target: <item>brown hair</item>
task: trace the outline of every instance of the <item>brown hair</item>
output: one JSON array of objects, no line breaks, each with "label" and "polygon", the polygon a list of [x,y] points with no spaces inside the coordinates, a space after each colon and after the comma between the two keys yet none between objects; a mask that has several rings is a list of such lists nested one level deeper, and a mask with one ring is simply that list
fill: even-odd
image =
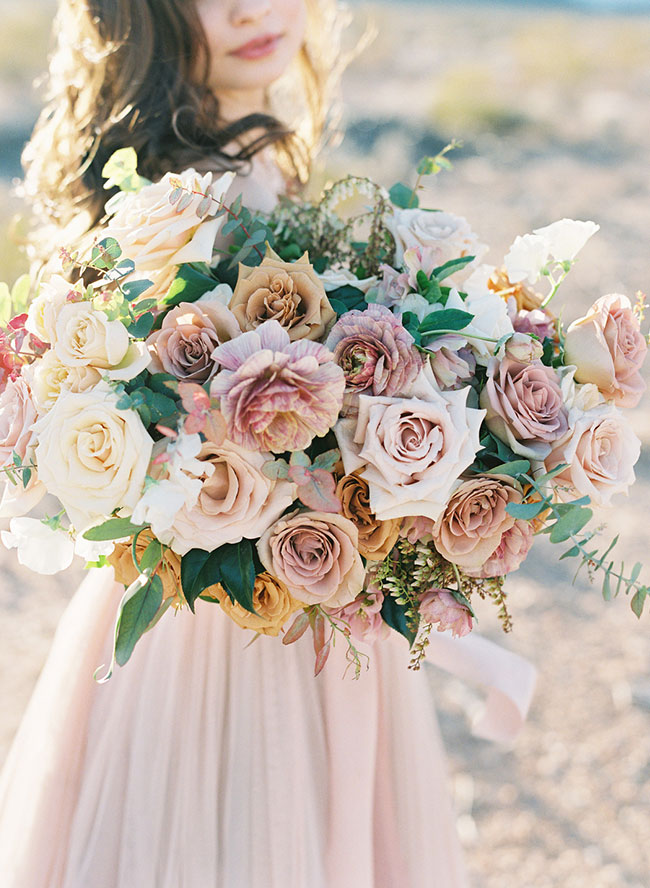
[{"label": "brown hair", "polygon": [[[274,107],[297,109],[292,119],[283,114],[283,124],[273,114],[253,114],[227,125],[219,120],[218,102],[207,85],[210,59],[207,41],[193,0],[61,0],[55,23],[56,45],[50,63],[46,104],[22,157],[25,170],[24,193],[34,207],[39,222],[62,228],[73,222],[76,235],[96,225],[109,194],[103,190],[101,170],[112,153],[120,147],[135,147],[141,174],[155,181],[167,170],[209,162],[212,170],[245,170],[254,154],[272,142],[277,145],[281,162],[303,181],[322,136],[337,74],[338,42],[341,24],[334,0],[306,0],[309,24],[306,39],[292,70],[273,86],[271,101]],[[235,142],[244,147],[234,153],[225,150]]]}]

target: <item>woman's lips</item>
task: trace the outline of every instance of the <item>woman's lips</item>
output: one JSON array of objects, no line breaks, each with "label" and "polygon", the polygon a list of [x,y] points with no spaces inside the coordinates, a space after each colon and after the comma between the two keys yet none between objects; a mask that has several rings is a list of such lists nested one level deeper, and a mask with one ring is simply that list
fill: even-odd
[{"label": "woman's lips", "polygon": [[229,54],[238,58],[245,59],[258,59],[264,57],[273,53],[278,43],[282,37],[281,33],[274,35],[266,35],[262,37],[254,39],[232,51]]}]

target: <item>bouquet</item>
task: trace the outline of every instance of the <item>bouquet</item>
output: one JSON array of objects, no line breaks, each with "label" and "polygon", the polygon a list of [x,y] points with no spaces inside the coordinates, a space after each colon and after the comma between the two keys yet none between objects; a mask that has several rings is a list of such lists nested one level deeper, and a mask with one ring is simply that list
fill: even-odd
[{"label": "bouquet", "polygon": [[[153,184],[139,177],[134,150],[122,149],[106,165],[107,187],[120,189],[106,204],[106,218],[90,242],[61,252],[60,267],[32,286],[26,278],[0,290],[0,462],[5,479],[0,515],[11,520],[1,539],[30,568],[47,574],[66,568],[77,554],[92,567],[110,566],[125,590],[117,612],[113,661],[102,680],[128,661],[136,643],[169,609],[194,608],[198,598],[220,607],[242,630],[292,643],[311,630],[319,673],[334,642],[341,640],[356,676],[368,662],[363,642],[380,642],[394,629],[409,639],[411,668],[419,668],[432,630],[470,633],[481,599],[495,602],[506,630],[512,625],[503,583],[524,562],[537,534],[568,546],[562,555],[602,575],[605,598],[624,588],[638,617],[647,594],[638,563],[626,574],[588,528],[593,506],[606,506],[633,483],[640,445],[625,416],[646,388],[639,373],[648,347],[640,328],[645,299],[612,294],[597,299],[587,314],[564,327],[551,304],[583,245],[598,230],[597,224],[565,219],[517,238],[499,266],[484,264],[486,249],[462,217],[419,207],[422,179],[449,164],[444,154],[422,160],[414,188],[399,183],[389,191],[364,178],[349,177],[331,187],[315,202],[284,199],[266,216],[225,200],[233,174],[214,180],[189,169]],[[46,493],[59,500],[59,511],[47,517],[28,517]]]}]

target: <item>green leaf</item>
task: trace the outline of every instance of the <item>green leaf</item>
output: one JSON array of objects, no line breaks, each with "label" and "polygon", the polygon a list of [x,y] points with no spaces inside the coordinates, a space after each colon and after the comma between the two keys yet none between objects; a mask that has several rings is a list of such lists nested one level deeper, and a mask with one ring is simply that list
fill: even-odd
[{"label": "green leaf", "polygon": [[387,594],[384,598],[381,610],[382,619],[387,623],[387,625],[401,634],[408,640],[410,647],[414,643],[417,633],[408,622],[406,618],[406,606],[398,603],[392,595]]},{"label": "green leaf", "polygon": [[647,589],[644,585],[636,591],[630,602],[632,609],[636,616],[640,619],[642,615],[645,601],[647,594]]},{"label": "green leaf", "polygon": [[469,600],[460,590],[452,588],[446,589],[454,598],[454,599],[465,607],[466,607],[473,619],[477,619],[475,614],[472,608]]},{"label": "green leaf", "polygon": [[507,505],[506,512],[516,519],[530,520],[538,516],[548,505],[544,500],[536,502],[516,504],[518,503],[511,503]]},{"label": "green leaf", "polygon": [[605,601],[610,601],[612,597],[610,579],[609,570],[607,570],[604,575],[603,579],[602,590],[602,596]]},{"label": "green leaf", "polygon": [[202,273],[189,265],[181,265],[177,275],[163,301],[166,307],[171,307],[183,302],[195,302],[203,295],[216,287],[219,282],[212,277]]},{"label": "green leaf", "polygon": [[417,208],[419,205],[419,198],[412,188],[402,183],[397,183],[389,190],[389,195],[391,200],[394,205],[402,209]]},{"label": "green leaf", "polygon": [[101,524],[90,528],[83,533],[84,538],[91,541],[108,541],[130,537],[143,530],[149,525],[134,525],[128,518],[111,518]]},{"label": "green leaf", "polygon": [[220,232],[224,237],[232,233],[238,229],[240,225],[240,221],[237,217],[230,216],[227,220],[223,225]]},{"label": "green leaf", "polygon": [[[196,600],[204,589],[218,582],[220,577],[217,561],[214,557],[216,553],[211,553],[201,549],[192,549],[181,558],[181,583],[184,597],[193,613]],[[213,564],[208,564],[212,558]]]},{"label": "green leaf", "polygon": [[137,174],[137,153],[133,147],[120,148],[112,154],[102,169],[102,176],[107,180],[104,185],[105,190],[117,187],[124,191],[139,191],[149,181]]},{"label": "green leaf", "polygon": [[131,656],[137,642],[157,615],[158,610],[162,604],[163,590],[162,582],[159,576],[154,576],[149,578],[135,589],[134,593],[123,601],[115,643],[115,660],[120,666],[124,666]]},{"label": "green leaf", "polygon": [[341,301],[331,297],[329,297],[329,301],[332,308],[338,316],[345,314],[348,310],[347,306]]},{"label": "green leaf", "polygon": [[443,309],[439,311],[434,311],[427,315],[420,325],[419,329],[422,336],[434,333],[439,330],[450,330],[457,331],[466,327],[470,324],[474,317],[471,313],[456,309]]},{"label": "green leaf", "polygon": [[342,303],[345,307],[345,311],[356,310],[364,310],[368,307],[365,298],[365,294],[358,288],[352,285],[344,285],[329,292],[327,296],[332,305],[332,300]]},{"label": "green leaf", "polygon": [[248,611],[254,614],[253,593],[256,574],[253,552],[253,542],[248,539],[244,539],[238,543],[222,545],[217,551],[219,555],[219,567],[222,585],[229,595],[233,599]]},{"label": "green leaf", "polygon": [[139,568],[142,573],[151,574],[158,566],[162,560],[163,552],[163,546],[157,539],[153,539],[147,546],[141,558]]},{"label": "green leaf", "polygon": [[14,315],[18,315],[22,314],[28,309],[31,285],[31,280],[29,274],[23,274],[15,282],[11,292],[11,297]]},{"label": "green leaf", "polygon": [[127,299],[132,302],[139,298],[144,292],[152,287],[153,283],[149,280],[135,280],[133,281],[129,281],[122,284],[122,289]]},{"label": "green leaf", "polygon": [[568,558],[572,558],[580,555],[581,551],[578,546],[574,546],[562,554],[559,559],[560,561]]},{"label": "green leaf", "polygon": [[129,328],[129,333],[133,338],[140,339],[144,339],[148,336],[152,329],[155,321],[154,315],[150,312],[144,312]]},{"label": "green leaf", "polygon": [[546,473],[533,479],[535,487],[538,489],[547,482],[568,468],[568,464],[562,463]]},{"label": "green leaf", "polygon": [[530,461],[523,459],[503,463],[487,471],[485,474],[499,474],[514,477],[527,473],[530,468]]},{"label": "green leaf", "polygon": [[567,512],[554,523],[550,531],[550,541],[553,543],[563,542],[580,531],[591,519],[594,516],[592,510],[578,506]]},{"label": "green leaf", "polygon": [[638,578],[642,569],[642,564],[639,562],[637,562],[632,569],[630,576],[630,581],[635,582]]},{"label": "green leaf", "polygon": [[150,406],[159,416],[159,418],[171,416],[177,411],[176,403],[172,398],[157,392],[149,392],[149,398]]},{"label": "green leaf", "polygon": [[466,256],[451,260],[434,269],[433,276],[440,282],[466,266],[474,260],[475,256]]}]

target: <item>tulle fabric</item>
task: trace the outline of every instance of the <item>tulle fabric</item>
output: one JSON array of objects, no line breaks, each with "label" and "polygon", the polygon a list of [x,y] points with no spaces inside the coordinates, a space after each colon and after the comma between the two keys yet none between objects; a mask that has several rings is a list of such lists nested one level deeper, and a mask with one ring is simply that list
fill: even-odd
[{"label": "tulle fabric", "polygon": [[371,649],[371,669],[358,681],[342,678],[345,662],[343,646],[338,644],[322,675],[313,678],[313,651],[308,637],[289,647],[265,637],[246,647],[251,636],[237,628],[216,605],[198,602],[197,613],[168,614],[138,645],[130,663],[103,686],[92,681],[93,670],[106,661],[119,592],[109,569],[88,576],[63,617],[51,652],[9,756],[0,785],[0,870],[3,888],[416,888],[464,888],[466,883],[447,787],[447,773],[426,676],[406,670],[407,651],[399,637]]}]

